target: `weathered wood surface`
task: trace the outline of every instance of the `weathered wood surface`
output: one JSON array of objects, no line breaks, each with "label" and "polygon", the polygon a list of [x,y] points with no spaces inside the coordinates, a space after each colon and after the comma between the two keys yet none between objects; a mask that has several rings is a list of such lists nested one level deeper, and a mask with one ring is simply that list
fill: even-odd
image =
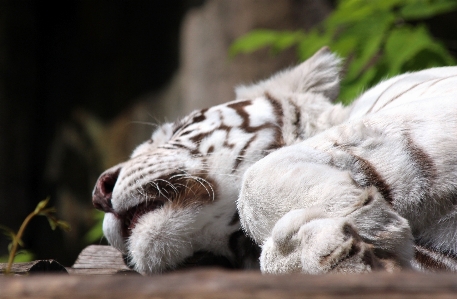
[{"label": "weathered wood surface", "polygon": [[[43,273],[53,273],[57,272],[63,274],[68,274],[67,270],[61,264],[54,260],[39,260],[30,262],[22,263],[17,263],[13,264],[11,270],[10,268],[10,273],[17,275],[23,275]],[[3,274],[7,267],[7,263],[0,263],[0,275]]]},{"label": "weathered wood surface", "polygon": [[[70,268],[66,268],[54,260],[40,260],[24,263],[17,263],[13,264],[10,272],[15,275],[23,275],[40,273],[61,272],[74,275],[102,275],[125,274],[134,274],[139,275],[138,273],[128,268],[125,264],[121,252],[110,246],[90,245],[83,250],[78,257],[74,265]],[[1,276],[8,265],[0,263],[0,274]]]},{"label": "weathered wood surface", "polygon": [[67,268],[68,272],[73,275],[102,275],[125,274],[138,274],[138,273],[128,268],[125,264],[121,252],[110,246],[92,245],[87,247],[81,252],[73,266],[71,268]]},{"label": "weathered wood surface", "polygon": [[[373,299],[384,298],[457,298],[457,274],[445,273],[428,274],[413,272],[404,272],[392,274],[382,272],[362,275],[331,275],[315,276],[296,274],[275,276],[262,274],[258,272],[233,271],[216,269],[202,269],[181,271],[149,277],[137,275],[111,275],[137,273],[128,269],[125,265],[121,254],[116,250],[108,246],[90,246],[83,250],[74,265],[66,270],[72,275],[56,275],[0,276],[0,299],[7,298],[127,298],[262,298],[270,299],[283,298],[363,298]],[[30,271],[30,265],[16,263],[15,266]]]},{"label": "weathered wood surface", "polygon": [[360,275],[337,275],[315,276],[297,274],[280,276],[264,275],[257,272],[249,272],[218,270],[193,270],[149,277],[135,276],[73,276],[69,275],[51,276],[46,275],[22,277],[0,277],[0,298],[143,298],[276,298],[426,298],[457,298],[457,276],[452,274],[425,274],[404,272],[396,274],[379,273]]}]

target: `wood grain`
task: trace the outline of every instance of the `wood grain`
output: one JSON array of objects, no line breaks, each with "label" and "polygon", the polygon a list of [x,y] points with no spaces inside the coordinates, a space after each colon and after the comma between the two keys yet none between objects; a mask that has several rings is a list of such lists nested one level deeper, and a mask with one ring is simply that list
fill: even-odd
[{"label": "wood grain", "polygon": [[[0,298],[123,298],[235,298],[263,298],[267,299],[288,298],[366,298],[371,299],[390,298],[457,298],[457,274],[441,273],[428,274],[416,272],[400,272],[393,274],[382,272],[367,274],[341,274],[314,276],[301,274],[279,275],[263,275],[257,271],[235,271],[207,268],[173,272],[167,274],[144,277],[129,269],[123,262],[122,254],[109,246],[90,246],[83,250],[75,263],[68,271],[72,275],[56,275],[0,276]],[[22,264],[22,274],[31,270],[30,265]]]},{"label": "wood grain", "polygon": [[[42,273],[54,273],[56,272],[68,274],[66,269],[60,264],[54,260],[37,260],[32,262],[20,263],[14,263],[10,269],[10,273],[17,275],[24,275]],[[7,267],[7,263],[0,263],[0,275],[2,275]]]},{"label": "wood grain", "polygon": [[90,245],[83,250],[79,255],[76,261],[72,267],[67,269],[70,274],[77,275],[102,275],[125,274],[138,274],[138,273],[128,268],[125,264],[122,254],[114,248],[110,246]]},{"label": "wood grain", "polygon": [[453,274],[427,274],[403,272],[395,274],[381,273],[358,275],[336,275],[314,276],[298,274],[277,276],[269,275],[263,275],[257,272],[249,272],[218,270],[195,270],[148,277],[136,276],[68,276],[63,275],[57,276],[0,277],[0,298],[124,298],[272,298],[403,298],[457,298],[457,276]]}]

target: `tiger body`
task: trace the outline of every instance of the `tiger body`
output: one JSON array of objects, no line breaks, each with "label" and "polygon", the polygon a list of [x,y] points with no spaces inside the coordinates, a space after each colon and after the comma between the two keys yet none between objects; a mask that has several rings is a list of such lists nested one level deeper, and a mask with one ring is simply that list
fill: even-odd
[{"label": "tiger body", "polygon": [[[386,81],[366,92],[349,107],[331,103],[338,96],[339,80],[339,60],[324,48],[302,64],[257,84],[238,88],[236,101],[195,112],[179,121],[161,126],[149,140],[138,147],[129,160],[105,171],[98,180],[93,195],[94,206],[106,212],[103,228],[105,236],[112,245],[128,255],[131,264],[139,273],[152,274],[178,268],[197,252],[207,252],[227,258],[232,265],[243,268],[257,267],[257,248],[250,238],[262,249],[260,266],[263,271],[273,273],[296,272],[322,273],[330,271],[359,272],[386,269],[421,267],[414,257],[414,242],[444,254],[443,260],[455,253],[453,202],[456,198],[456,160],[451,153],[457,142],[455,138],[457,101],[451,99],[453,78],[457,73],[455,68],[435,69],[399,76]],[[322,236],[314,249],[311,236]],[[323,240],[331,234],[336,241],[326,244]],[[364,172],[369,164],[378,176]],[[322,260],[333,247],[334,257]],[[426,168],[413,158],[424,158]],[[435,229],[443,230],[437,237]],[[431,187],[441,191],[432,192]]]},{"label": "tiger body", "polygon": [[[264,272],[277,273],[291,272],[324,273],[330,270],[345,272],[349,270],[360,272],[382,269],[390,270],[420,267],[415,258],[414,244],[452,256],[457,254],[457,217],[455,207],[457,196],[457,158],[452,151],[457,145],[457,105],[454,97],[442,97],[437,105],[435,100],[416,101],[403,107],[399,105],[356,120],[352,120],[310,138],[298,144],[282,148],[257,162],[246,172],[238,205],[243,226],[256,242],[263,245],[261,267]],[[351,264],[340,268],[341,262]],[[272,169],[281,176],[273,175]],[[436,264],[429,267],[445,266]]]}]

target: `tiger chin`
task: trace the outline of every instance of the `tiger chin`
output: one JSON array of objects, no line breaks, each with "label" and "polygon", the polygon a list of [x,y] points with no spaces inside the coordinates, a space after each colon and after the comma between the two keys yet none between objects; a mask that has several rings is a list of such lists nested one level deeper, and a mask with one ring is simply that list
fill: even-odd
[{"label": "tiger chin", "polygon": [[[375,121],[392,119],[385,126],[392,126],[430,106],[439,111],[442,97],[450,96],[453,76],[457,75],[456,68],[433,69],[400,76],[388,80],[367,91],[349,107],[334,103],[339,93],[340,59],[324,47],[308,60],[256,84],[236,88],[236,101],[193,112],[177,122],[164,124],[153,133],[150,139],[137,147],[128,160],[105,171],[96,182],[92,200],[95,207],[105,212],[103,231],[110,244],[127,255],[130,265],[138,272],[148,275],[194,265],[219,265],[241,269],[259,268],[268,273],[304,272],[308,273],[345,272],[365,272],[379,269],[392,270],[413,267],[429,267],[417,259],[417,247],[429,258],[435,253],[442,263],[452,260],[453,248],[433,246],[433,242],[442,242],[446,237],[428,238],[432,232],[424,227],[437,227],[443,213],[433,214],[430,210],[450,211],[453,196],[449,195],[443,204],[432,205],[415,198],[416,202],[409,202],[402,194],[409,194],[407,188],[392,189],[392,198],[386,199],[385,187],[392,183],[388,176],[401,181],[407,169],[393,169],[380,172],[385,184],[381,186],[375,177],[361,171],[364,167],[359,161],[350,166],[351,158],[313,161],[313,157],[327,154],[327,150],[350,144],[350,149],[356,153],[363,144],[365,133],[383,136],[382,128],[366,128],[373,114]],[[294,154],[323,168],[310,171],[309,167],[297,168],[293,174],[287,171],[296,157],[283,163],[278,157],[285,153],[290,157]],[[338,192],[336,181],[354,184],[355,192],[376,200],[348,200]],[[322,176],[323,182],[314,180],[317,190],[326,186],[338,194],[330,198],[332,191],[315,193],[311,200],[304,190],[310,186],[306,179]],[[440,186],[454,191],[453,176],[444,177]],[[412,104],[418,110],[402,109],[400,114],[389,114],[396,108]],[[453,130],[455,121],[445,118],[446,124],[439,130]],[[300,149],[304,144],[320,153],[314,156]],[[351,133],[360,136],[359,145],[349,143]],[[330,171],[343,171],[332,181],[325,174]],[[392,225],[392,230],[375,230],[386,221]],[[453,139],[442,150],[448,155],[451,148],[456,148]],[[414,134],[394,141],[406,145]],[[362,228],[380,236],[375,242]],[[409,151],[419,157],[426,157],[426,151]],[[456,111],[451,101],[445,101],[447,110]],[[451,172],[456,173],[454,161],[449,158]],[[397,225],[401,233],[388,237]],[[326,236],[333,236],[333,244],[325,244]],[[314,254],[302,254],[306,246]],[[450,223],[455,220],[451,214],[446,214]],[[321,243],[311,242],[314,235]],[[385,142],[374,138],[373,144]],[[449,249],[449,255],[438,254]],[[412,173],[424,175],[420,169]],[[416,209],[416,205],[423,205],[424,209]],[[422,101],[433,104],[421,106]],[[397,160],[387,154],[386,159]],[[421,143],[420,149],[429,145]],[[337,154],[351,155],[343,151]],[[349,129],[340,131],[341,126]]]}]

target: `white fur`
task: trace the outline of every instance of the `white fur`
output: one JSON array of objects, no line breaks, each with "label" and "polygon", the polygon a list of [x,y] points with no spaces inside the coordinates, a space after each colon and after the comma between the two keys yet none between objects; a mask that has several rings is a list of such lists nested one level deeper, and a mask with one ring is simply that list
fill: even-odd
[{"label": "white fur", "polygon": [[[395,77],[366,92],[350,108],[333,103],[339,91],[339,59],[327,49],[322,49],[307,61],[257,84],[237,88],[237,101],[194,112],[180,121],[163,125],[153,134],[151,139],[138,147],[129,160],[106,171],[103,175],[119,172],[112,194],[111,202],[114,214],[106,213],[103,231],[111,244],[128,255],[134,268],[144,274],[158,273],[179,267],[184,260],[200,249],[235,260],[235,256],[228,246],[230,236],[242,227],[234,219],[236,200],[241,192],[237,205],[245,231],[262,247],[261,266],[263,271],[275,273],[293,272],[322,273],[330,271],[349,272],[364,272],[376,269],[410,268],[413,249],[412,236],[428,240],[439,249],[446,249],[456,232],[447,227],[457,227],[452,204],[434,202],[419,204],[421,198],[407,197],[420,191],[420,182],[407,172],[414,169],[402,149],[402,130],[411,130],[411,137],[435,159],[440,168],[441,183],[436,186],[442,191],[455,185],[454,139],[447,140],[455,126],[454,101],[441,99],[453,93],[457,68],[440,68]],[[390,185],[400,181],[394,195],[404,200],[395,201],[393,208],[387,204],[376,188],[355,188],[354,181],[362,180],[345,152],[331,152],[334,141],[346,142],[355,152],[366,155],[381,169]],[[185,205],[174,205],[172,198],[161,207],[142,216],[127,240],[122,235],[122,216],[127,210],[142,204],[187,188],[171,182],[178,175],[194,181],[205,189],[211,200],[190,197]],[[395,254],[395,258],[386,260],[374,255],[379,251]],[[151,196],[151,187],[158,193]]]},{"label": "white fur", "polygon": [[[323,273],[332,270],[335,265],[326,263],[318,264],[319,256],[325,256],[330,251],[341,251],[339,258],[344,262],[346,257],[347,245],[339,236],[338,223],[351,223],[360,237],[360,246],[370,245],[390,254],[393,265],[384,265],[384,269],[409,268],[413,260],[413,236],[431,248],[440,252],[457,252],[456,214],[453,202],[457,194],[457,156],[453,153],[457,145],[457,102],[454,96],[449,96],[455,82],[457,68],[443,68],[405,75],[387,81],[364,94],[354,106],[365,112],[353,111],[349,121],[321,133],[298,144],[283,148],[260,160],[246,171],[238,203],[242,224],[246,232],[263,246],[261,266],[265,272],[278,273],[300,271],[308,273]],[[394,200],[392,206],[388,206],[380,194],[376,195],[377,207],[358,214],[363,205],[359,204],[367,187],[363,187],[364,174],[354,156],[362,158],[373,166],[389,187]],[[305,221],[307,215],[302,216],[303,224],[297,229],[297,218],[291,211],[316,208],[322,209],[325,213],[317,227]],[[425,158],[433,162],[433,180],[422,173],[408,147],[412,141],[415,150],[420,149]],[[294,235],[294,250],[284,253],[279,249],[285,242],[276,240],[277,230]],[[362,260],[355,260],[343,268],[351,272],[365,272],[370,266]],[[424,184],[431,184],[430,189],[424,188]],[[288,261],[288,256],[292,256],[293,261]]]},{"label": "white fur", "polygon": [[[112,193],[111,203],[114,211],[120,215],[131,208],[153,199],[144,191],[149,186],[153,186],[175,172],[182,172],[204,184],[214,198],[214,202],[201,205],[197,202],[186,207],[185,212],[181,210],[173,211],[167,203],[163,208],[143,215],[127,241],[121,235],[122,220],[108,213],[104,222],[104,234],[111,244],[130,256],[131,263],[140,273],[151,274],[175,268],[186,258],[198,250],[206,250],[233,260],[234,256],[227,247],[229,236],[240,228],[240,223],[228,224],[233,221],[242,175],[249,166],[276,148],[275,140],[289,144],[295,143],[346,119],[350,109],[330,103],[338,94],[339,82],[339,59],[324,48],[312,58],[298,66],[252,86],[238,87],[236,101],[195,112],[173,124],[165,124],[154,133],[151,139],[138,147],[129,160],[108,170],[103,175],[120,171]],[[250,131],[243,127],[244,116],[229,106],[251,101],[243,110],[249,115]],[[281,108],[283,115],[277,116],[269,96],[273,97]],[[204,121],[193,123],[193,119],[204,116]],[[186,125],[183,130],[173,131],[182,124]],[[295,119],[296,112],[300,111],[300,120]],[[191,138],[199,138],[198,143]],[[204,177],[212,181],[206,183]],[[297,128],[297,122],[303,126]],[[174,147],[178,142],[181,147]]]}]

